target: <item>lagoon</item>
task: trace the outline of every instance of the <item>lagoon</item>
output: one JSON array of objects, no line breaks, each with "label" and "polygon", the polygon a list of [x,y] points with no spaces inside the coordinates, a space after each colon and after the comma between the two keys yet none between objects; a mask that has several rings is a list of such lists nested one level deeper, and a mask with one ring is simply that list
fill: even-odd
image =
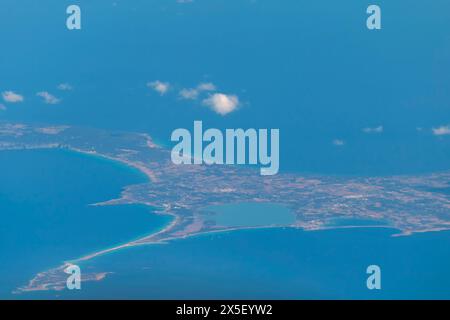
[{"label": "lagoon", "polygon": [[209,206],[204,210],[213,213],[211,217],[217,225],[228,227],[250,227],[261,226],[284,225],[289,225],[295,223],[295,215],[287,208],[281,205],[273,203],[244,202],[243,203]]}]

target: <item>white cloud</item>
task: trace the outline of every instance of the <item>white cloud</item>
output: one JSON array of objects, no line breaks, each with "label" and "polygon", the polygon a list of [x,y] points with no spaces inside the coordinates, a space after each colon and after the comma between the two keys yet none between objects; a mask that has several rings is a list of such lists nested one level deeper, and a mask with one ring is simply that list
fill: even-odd
[{"label": "white cloud", "polygon": [[336,146],[341,147],[339,146],[343,146],[345,145],[345,141],[344,141],[340,139],[335,139],[334,141],[333,139],[333,144]]},{"label": "white cloud", "polygon": [[58,104],[60,101],[61,100],[57,98],[48,92],[44,91],[40,92],[39,91],[36,95],[41,97],[43,98],[45,103],[48,104]]},{"label": "white cloud", "polygon": [[216,86],[212,83],[208,82],[209,83],[200,83],[196,88],[182,89],[179,93],[180,97],[184,99],[190,100],[194,100],[197,99],[201,92],[212,91],[216,90]]},{"label": "white cloud", "polygon": [[170,87],[170,84],[167,82],[162,82],[158,80],[155,81],[146,83],[149,88],[151,88],[160,94],[163,95],[167,93]]},{"label": "white cloud", "polygon": [[60,90],[65,91],[69,91],[73,89],[72,85],[71,85],[67,83],[63,83],[59,84],[57,88]]},{"label": "white cloud", "polygon": [[[178,92],[179,98],[187,100],[201,100],[203,105],[210,107],[212,110],[221,115],[225,115],[234,111],[239,107],[240,103],[239,98],[235,95],[215,92],[217,87],[211,82],[201,82],[195,87],[182,89]],[[164,95],[171,89],[171,85],[167,82],[163,82],[159,80],[147,83],[148,87],[163,95]],[[202,97],[202,93],[208,92],[208,97]]]},{"label": "white cloud", "polygon": [[382,133],[384,130],[383,126],[380,125],[380,126],[372,128],[368,127],[364,128],[363,131],[363,132],[368,133]]},{"label": "white cloud", "polygon": [[196,89],[182,89],[179,93],[181,98],[188,100],[193,100],[197,99],[198,95],[199,95],[199,91]]},{"label": "white cloud", "polygon": [[7,109],[5,105],[1,104],[0,105],[0,111],[6,111]]},{"label": "white cloud", "polygon": [[3,91],[2,94],[3,99],[5,102],[14,103],[22,102],[24,101],[24,97],[23,96],[12,91]]},{"label": "white cloud", "polygon": [[436,128],[432,128],[432,131],[434,135],[439,136],[446,135],[450,135],[450,125],[446,125],[448,126],[441,126]]},{"label": "white cloud", "polygon": [[221,115],[225,115],[236,110],[239,105],[239,98],[235,95],[229,95],[221,93],[216,93],[211,95],[206,99],[203,100],[203,104],[209,107],[216,112]]},{"label": "white cloud", "polygon": [[209,82],[207,83],[200,83],[197,87],[198,90],[201,91],[215,91],[216,89],[216,87],[213,83]]}]

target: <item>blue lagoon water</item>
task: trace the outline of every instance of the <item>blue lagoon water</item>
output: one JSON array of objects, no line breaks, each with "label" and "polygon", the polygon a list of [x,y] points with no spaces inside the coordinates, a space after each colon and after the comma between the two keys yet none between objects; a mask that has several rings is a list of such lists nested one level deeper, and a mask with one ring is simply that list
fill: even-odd
[{"label": "blue lagoon water", "polygon": [[272,203],[268,203],[242,202],[243,203],[221,205],[209,206],[203,210],[213,213],[209,218],[213,219],[217,225],[229,227],[245,227],[279,225],[286,225],[293,224],[296,219],[295,215],[287,208],[281,205]]}]

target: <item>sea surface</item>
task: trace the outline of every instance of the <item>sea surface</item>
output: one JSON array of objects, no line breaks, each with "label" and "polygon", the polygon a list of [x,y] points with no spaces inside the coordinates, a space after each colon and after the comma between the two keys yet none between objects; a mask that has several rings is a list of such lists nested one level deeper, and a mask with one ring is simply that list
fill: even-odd
[{"label": "sea surface", "polygon": [[[45,6],[34,0],[23,0],[19,7],[16,0],[2,0],[0,6],[0,39],[7,39],[11,49],[0,51],[0,91],[12,90],[25,96],[23,103],[7,106],[7,111],[0,111],[0,120],[78,125],[136,132],[146,132],[169,144],[172,131],[178,128],[192,129],[194,120],[202,120],[205,128],[233,128],[280,129],[280,170],[324,174],[380,175],[431,172],[450,169],[449,136],[434,137],[432,128],[450,124],[450,58],[450,42],[448,37],[450,4],[449,0],[376,1],[382,10],[382,31],[369,31],[366,26],[368,3],[359,1],[237,0],[188,1],[164,0],[116,0],[78,1],[82,11],[82,30],[72,31],[65,29],[66,7],[73,3],[69,0],[47,0]],[[202,82],[213,82],[221,93],[237,95],[241,103],[237,111],[223,117],[202,104],[207,92],[196,100],[180,100],[179,90],[193,88]],[[157,80],[170,83],[170,90],[162,96],[145,85]],[[36,93],[45,90],[62,100],[57,106],[43,103]],[[362,129],[383,126],[383,133],[366,133]],[[72,91],[59,91],[57,85],[66,82],[72,85]],[[332,143],[337,138],[345,144],[337,146]]]},{"label": "sea surface", "polygon": [[59,150],[22,150],[18,151],[0,151],[0,298],[9,297],[12,291],[25,284],[39,272],[58,266],[64,261],[74,259],[86,254],[112,246],[124,243],[159,229],[170,221],[169,217],[156,215],[147,207],[136,205],[114,206],[89,206],[91,204],[112,199],[118,197],[123,187],[130,184],[146,182],[145,176],[137,171],[111,161],[67,151]]},{"label": "sea surface", "polygon": [[[366,228],[313,231],[285,228],[245,230],[197,236],[172,241],[166,244],[147,245],[121,250],[80,263],[81,269],[87,272],[110,272],[106,279],[96,282],[84,282],[81,291],[39,292],[16,295],[10,295],[12,290],[24,284],[37,273],[59,265],[62,261],[71,259],[127,241],[160,229],[170,222],[170,217],[152,214],[150,209],[139,206],[93,207],[88,204],[116,197],[125,184],[145,182],[145,177],[134,170],[108,160],[60,150],[0,151],[0,211],[2,220],[0,238],[0,296],[8,298],[50,298],[69,299],[106,298],[143,299],[178,298],[195,299],[199,298],[334,299],[352,298],[359,299],[432,299],[450,298],[450,280],[447,275],[450,265],[450,232],[425,233],[404,237],[394,237],[396,230],[385,228]],[[245,209],[251,209],[273,218],[273,210],[279,207],[274,204],[262,209],[262,204],[243,203],[214,208],[222,215],[232,213],[226,220],[230,225],[249,222],[233,214],[240,210],[245,218]],[[366,288],[366,268],[373,264],[380,265],[382,272],[382,291],[372,291]]]},{"label": "sea surface", "polygon": [[[61,299],[92,298],[155,299],[354,299],[450,299],[450,280],[448,276],[450,265],[450,232],[429,233],[402,237],[392,237],[397,230],[372,228],[361,229],[357,228],[308,232],[294,229],[258,229],[206,235],[174,241],[164,245],[150,245],[123,250],[83,263],[80,268],[96,272],[115,272],[102,281],[84,283],[81,291],[62,291],[56,295]],[[373,263],[381,267],[381,290],[368,290],[366,284],[367,277],[366,268]],[[41,297],[55,298],[55,294],[45,293]]]},{"label": "sea surface", "polygon": [[[382,10],[382,30],[370,31],[366,29],[367,3],[359,1],[238,0],[184,1],[153,0],[79,1],[82,11],[82,30],[68,31],[65,24],[67,6],[74,3],[68,0],[49,0],[44,3],[33,0],[2,0],[0,6],[0,36],[8,45],[8,50],[0,50],[0,92],[12,90],[26,97],[22,103],[5,104],[6,110],[0,112],[0,121],[64,124],[148,133],[167,145],[172,131],[178,127],[192,130],[193,120],[202,120],[205,128],[280,128],[280,171],[334,175],[365,176],[438,172],[450,169],[450,136],[434,136],[431,128],[450,125],[450,44],[448,35],[450,4],[449,0],[376,1]],[[202,236],[120,251],[86,262],[82,269],[115,272],[103,281],[86,283],[80,292],[34,293],[30,297],[178,298],[450,298],[450,234],[446,232],[419,234],[406,237],[392,237],[396,230],[372,227],[311,232],[289,229],[251,230]],[[151,209],[138,206],[90,208],[89,204],[117,197],[124,185],[145,181],[141,174],[111,162],[59,151],[0,152],[0,297],[9,296],[11,290],[25,283],[36,273],[58,265],[62,261],[133,239],[167,224],[170,218],[152,215]],[[241,103],[237,111],[225,116],[217,115],[202,103],[207,94],[195,101],[180,99],[179,90],[195,87],[201,82],[213,82],[221,93],[237,95]],[[365,285],[368,264],[378,264],[382,269],[382,291],[368,291]],[[150,89],[146,83],[156,80],[170,83],[170,89],[164,96]],[[45,104],[35,93],[46,90],[61,100],[58,105]],[[69,91],[57,90],[59,83],[68,83],[74,88]],[[363,130],[383,126],[382,133]],[[348,221],[333,221],[339,227]],[[367,220],[353,225],[367,225]],[[343,144],[332,144],[338,138]]]}]

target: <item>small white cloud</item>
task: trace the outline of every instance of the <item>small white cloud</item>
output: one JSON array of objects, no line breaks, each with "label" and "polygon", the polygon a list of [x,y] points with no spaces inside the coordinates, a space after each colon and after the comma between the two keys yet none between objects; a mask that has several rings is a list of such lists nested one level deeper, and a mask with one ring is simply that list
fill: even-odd
[{"label": "small white cloud", "polygon": [[446,135],[450,135],[450,125],[446,125],[448,126],[441,126],[436,128],[432,128],[432,131],[434,135],[439,136]]},{"label": "small white cloud", "polygon": [[170,87],[170,84],[167,82],[162,82],[158,80],[155,81],[147,83],[147,86],[152,89],[159,93],[161,95],[163,95],[167,93]]},{"label": "small white cloud", "polygon": [[1,104],[0,105],[0,111],[6,111],[7,109],[5,105]]},{"label": "small white cloud", "polygon": [[69,91],[73,89],[73,88],[70,84],[66,83],[63,83],[59,84],[57,88],[60,90],[65,91]]},{"label": "small white cloud", "polygon": [[211,95],[206,99],[203,100],[203,104],[209,107],[216,112],[221,115],[225,115],[236,110],[239,105],[239,98],[235,95],[229,95],[221,93],[216,93]]},{"label": "small white cloud", "polygon": [[344,141],[340,139],[335,139],[334,141],[333,139],[333,144],[336,146],[341,147],[339,146],[343,146],[345,145],[345,141]]},{"label": "small white cloud", "polygon": [[60,101],[61,100],[57,98],[48,92],[44,91],[40,92],[39,91],[36,95],[43,98],[45,103],[48,104],[58,104]]},{"label": "small white cloud", "polygon": [[215,91],[216,89],[216,87],[213,83],[209,82],[207,83],[200,83],[197,87],[198,90],[201,91]]},{"label": "small white cloud", "polygon": [[208,82],[209,83],[201,83],[195,88],[184,89],[180,90],[179,94],[181,98],[189,100],[196,100],[200,94],[201,92],[212,91],[216,90],[216,86],[212,83]]},{"label": "small white cloud", "polygon": [[197,89],[182,89],[179,93],[180,97],[187,100],[194,100],[198,98],[199,93]]},{"label": "small white cloud", "polygon": [[5,102],[14,103],[22,102],[24,101],[24,97],[23,96],[12,91],[3,91],[2,94],[3,99]]},{"label": "small white cloud", "polygon": [[382,133],[384,130],[383,126],[380,125],[380,126],[372,128],[368,127],[364,128],[363,131],[365,133]]}]

